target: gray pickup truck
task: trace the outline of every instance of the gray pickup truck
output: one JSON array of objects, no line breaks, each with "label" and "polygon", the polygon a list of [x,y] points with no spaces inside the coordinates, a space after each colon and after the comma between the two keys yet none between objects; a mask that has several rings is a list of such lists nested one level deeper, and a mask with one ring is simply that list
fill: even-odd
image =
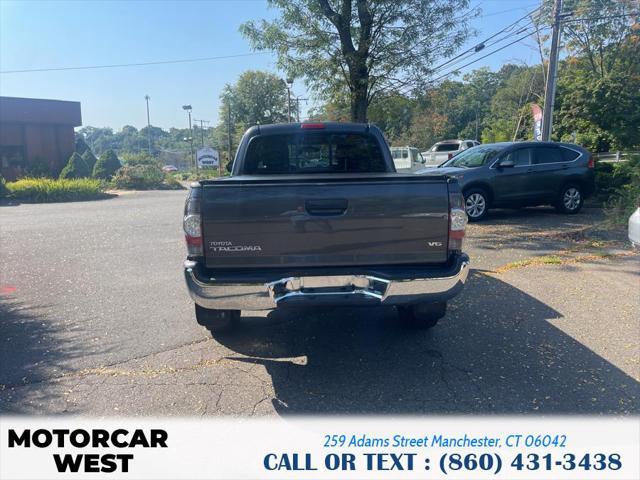
[{"label": "gray pickup truck", "polygon": [[202,181],[192,184],[185,206],[183,223],[188,251],[184,272],[189,293],[194,301],[197,321],[213,331],[227,330],[235,324],[242,310],[260,310],[299,306],[386,305],[395,306],[404,322],[420,328],[432,328],[446,312],[447,301],[461,291],[468,275],[469,259],[462,251],[462,241],[467,221],[462,194],[456,180],[445,175],[424,176],[396,173],[387,143],[380,130],[373,125],[341,123],[294,123],[251,127],[244,135],[227,178]]}]

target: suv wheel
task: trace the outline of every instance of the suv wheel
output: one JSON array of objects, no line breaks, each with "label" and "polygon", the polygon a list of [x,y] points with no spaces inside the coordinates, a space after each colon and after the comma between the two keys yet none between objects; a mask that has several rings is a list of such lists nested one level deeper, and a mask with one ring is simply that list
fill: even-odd
[{"label": "suv wheel", "polygon": [[574,214],[579,212],[583,206],[584,200],[580,187],[576,185],[571,184],[563,187],[560,193],[556,204],[556,208],[559,212],[567,214]]},{"label": "suv wheel", "polygon": [[197,323],[203,326],[214,333],[221,333],[231,331],[240,318],[240,310],[222,310],[208,309],[195,304],[195,310]]},{"label": "suv wheel", "polygon": [[425,303],[397,307],[400,318],[400,320],[408,326],[421,329],[429,329],[435,326],[438,322],[440,318],[444,317],[446,313],[447,304],[446,300],[441,302]]},{"label": "suv wheel", "polygon": [[483,189],[471,189],[465,193],[465,208],[469,221],[478,221],[483,219],[486,217],[488,210],[488,195]]}]

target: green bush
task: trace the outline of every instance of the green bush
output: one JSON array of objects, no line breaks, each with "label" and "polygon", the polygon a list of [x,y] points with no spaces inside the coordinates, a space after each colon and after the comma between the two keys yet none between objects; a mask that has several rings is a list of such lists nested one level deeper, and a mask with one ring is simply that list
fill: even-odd
[{"label": "green bush", "polygon": [[0,198],[5,198],[7,195],[8,197],[9,192],[6,186],[6,182],[4,178],[0,174]]},{"label": "green bush", "polygon": [[176,176],[177,175],[169,174],[165,174],[165,178],[162,186],[168,189],[184,189],[184,187],[180,181]]},{"label": "green bush", "polygon": [[121,166],[120,162],[116,154],[113,150],[108,150],[101,154],[93,169],[93,178],[108,180],[112,178]]},{"label": "green bush", "polygon": [[611,181],[614,186],[613,191],[608,198],[606,205],[606,211],[611,221],[616,224],[626,224],[629,217],[640,205],[640,155],[635,155],[625,162],[621,162],[613,165],[613,172],[611,176]]},{"label": "green bush", "polygon": [[51,170],[47,162],[41,158],[36,158],[32,164],[26,169],[26,177],[40,178],[47,177],[51,177]]},{"label": "green bush", "polygon": [[79,155],[83,156],[85,152],[89,150],[89,149],[88,145],[87,145],[83,135],[77,133],[76,135],[75,146],[75,150]]},{"label": "green bush", "polygon": [[96,162],[97,164],[97,159],[90,149],[88,149],[82,154],[82,158],[85,162],[90,172],[93,172]]},{"label": "green bush", "polygon": [[125,189],[147,189],[160,188],[164,179],[164,175],[161,169],[156,165],[149,165],[140,164],[136,165],[125,165],[119,169],[113,179],[113,184],[116,188]]},{"label": "green bush", "polygon": [[153,157],[146,153],[136,153],[138,154],[131,153],[123,154],[122,159],[123,164],[131,166],[136,165],[152,165],[161,168],[162,164],[159,160]]},{"label": "green bush", "polygon": [[71,156],[66,166],[64,167],[59,176],[60,179],[69,179],[86,178],[91,176],[89,169],[87,165],[80,155],[75,151]]},{"label": "green bush", "polygon": [[[174,174],[179,180],[186,181],[192,181],[209,179],[216,178],[220,175],[217,169],[199,169],[197,173],[193,172],[179,172]],[[225,169],[223,172],[223,176],[228,174]]]},{"label": "green bush", "polygon": [[34,178],[25,178],[5,184],[10,197],[21,201],[44,202],[57,202],[83,200],[102,198],[104,188],[103,183],[98,180],[89,178],[77,179],[56,179]]}]

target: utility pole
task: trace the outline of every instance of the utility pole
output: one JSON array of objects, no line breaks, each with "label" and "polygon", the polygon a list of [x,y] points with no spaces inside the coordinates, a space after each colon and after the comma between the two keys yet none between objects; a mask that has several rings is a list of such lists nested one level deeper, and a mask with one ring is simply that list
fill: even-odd
[{"label": "utility pole", "polygon": [[147,124],[148,130],[147,134],[148,138],[148,152],[150,156],[152,155],[151,148],[151,127],[150,123],[149,104],[150,97],[149,95],[145,95],[147,114],[148,126]]},{"label": "utility pole", "polygon": [[[231,99],[228,95],[227,100],[228,113],[227,117],[228,137],[228,165],[232,162],[231,154],[232,156],[232,148],[231,125]],[[219,161],[219,175],[222,176],[222,165]]]},{"label": "utility pole", "polygon": [[557,74],[558,61],[560,44],[561,26],[561,20],[562,0],[554,0],[554,20],[552,34],[552,39],[547,80],[547,87],[545,91],[544,105],[542,127],[542,141],[551,141],[552,126]]},{"label": "utility pole", "polygon": [[205,123],[209,125],[210,121],[194,119],[194,122],[200,122],[201,134],[201,144],[203,148],[205,146],[204,139],[204,125]]}]

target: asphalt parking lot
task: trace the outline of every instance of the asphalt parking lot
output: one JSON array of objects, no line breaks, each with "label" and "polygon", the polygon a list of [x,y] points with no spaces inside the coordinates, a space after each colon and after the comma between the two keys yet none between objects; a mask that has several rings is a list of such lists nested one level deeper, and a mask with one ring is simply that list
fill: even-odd
[{"label": "asphalt parking lot", "polygon": [[183,241],[180,224],[185,191],[127,193],[109,200],[63,204],[0,206],[0,413],[27,414],[148,415],[246,415],[410,413],[459,414],[562,413],[591,414],[640,412],[640,260],[623,242],[582,232],[602,219],[599,209],[587,209],[575,216],[561,216],[546,208],[495,212],[486,222],[469,226],[467,246],[474,268],[463,294],[451,302],[449,313],[432,332],[411,331],[398,326],[394,309],[335,309],[306,311],[244,312],[239,332],[219,337],[198,326],[182,279]]}]

